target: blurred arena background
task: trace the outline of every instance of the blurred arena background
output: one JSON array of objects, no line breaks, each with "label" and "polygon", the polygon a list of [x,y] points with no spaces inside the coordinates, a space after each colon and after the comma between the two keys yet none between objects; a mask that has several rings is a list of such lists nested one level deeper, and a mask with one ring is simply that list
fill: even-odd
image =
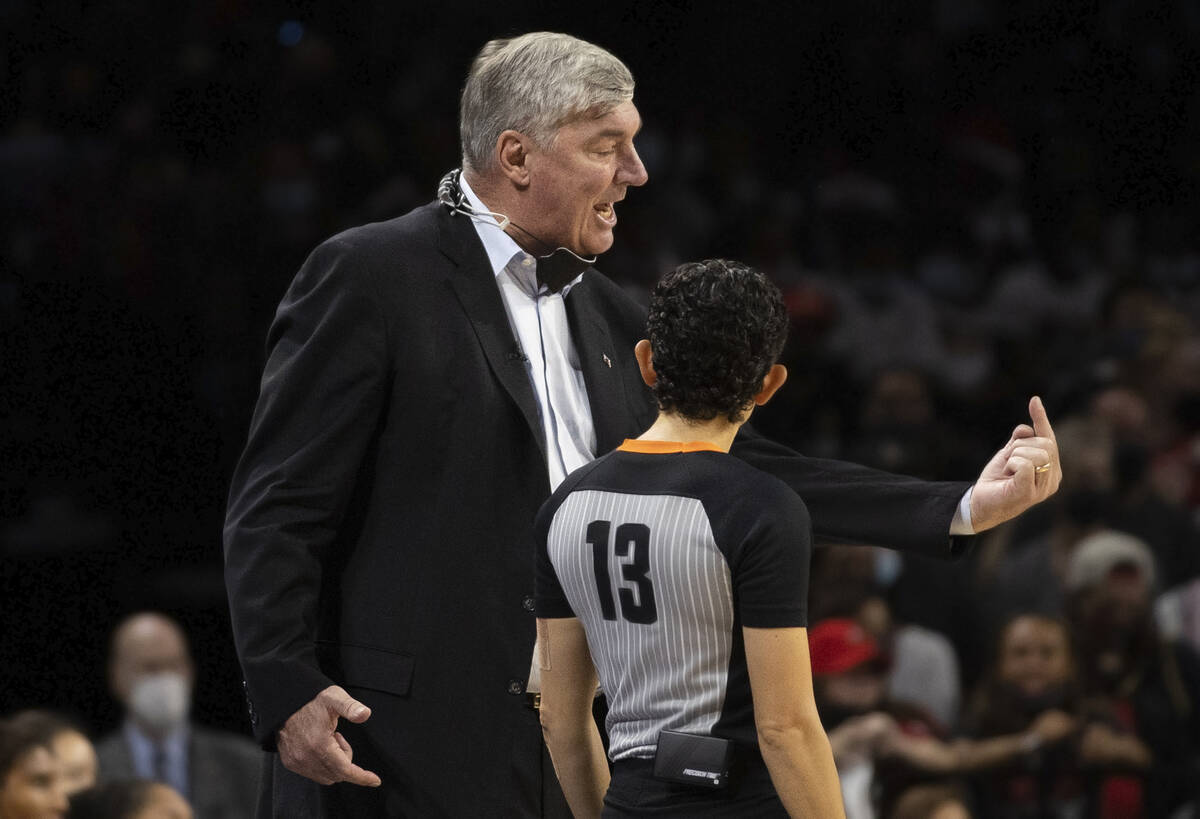
[{"label": "blurred arena background", "polygon": [[793,379],[756,425],[808,454],[842,457],[921,476],[970,479],[1040,393],[1060,431],[1068,477],[1056,502],[1007,527],[958,564],[901,567],[888,582],[897,618],[945,633],[960,655],[964,689],[979,676],[997,612],[987,606],[997,567],[1068,514],[1073,525],[1113,525],[1146,539],[1159,562],[1160,592],[1200,575],[1197,510],[1200,506],[1200,1],[1002,2],[995,0],[731,4],[683,0],[479,7],[474,4],[363,2],[48,3],[0,0],[0,702],[0,714],[35,705],[67,709],[99,733],[119,718],[104,689],[106,638],[119,615],[149,606],[173,614],[188,628],[199,668],[195,713],[202,722],[242,731],[246,719],[222,584],[220,530],[228,478],[243,442],[262,364],[264,337],[276,303],[306,254],[323,238],[354,224],[393,217],[431,199],[440,175],[458,164],[457,95],[470,58],[487,38],[536,29],[563,30],[607,47],[632,67],[645,126],[637,143],[651,180],[620,205],[616,245],[596,266],[637,293],[681,260],[723,255],[759,265],[784,288],[795,325],[787,356]]}]

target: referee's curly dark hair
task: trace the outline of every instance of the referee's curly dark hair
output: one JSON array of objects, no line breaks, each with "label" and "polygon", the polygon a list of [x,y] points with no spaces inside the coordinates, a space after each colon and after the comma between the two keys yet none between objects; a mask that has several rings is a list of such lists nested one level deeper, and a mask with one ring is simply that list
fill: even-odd
[{"label": "referee's curly dark hair", "polygon": [[657,380],[652,389],[661,410],[674,412],[690,420],[707,421],[722,415],[737,423],[763,385],[763,379],[779,357],[787,337],[788,317],[780,291],[762,273],[743,263],[718,258],[683,264],[668,274],[653,289],[649,311],[648,330]]}]

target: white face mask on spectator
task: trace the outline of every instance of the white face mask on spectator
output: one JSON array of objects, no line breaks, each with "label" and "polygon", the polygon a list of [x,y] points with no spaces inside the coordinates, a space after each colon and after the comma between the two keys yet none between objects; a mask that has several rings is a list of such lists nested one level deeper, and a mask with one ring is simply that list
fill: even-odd
[{"label": "white face mask on spectator", "polygon": [[151,730],[165,734],[181,725],[186,721],[190,705],[191,694],[189,681],[183,674],[168,671],[144,676],[137,679],[130,692],[128,707],[136,720]]}]

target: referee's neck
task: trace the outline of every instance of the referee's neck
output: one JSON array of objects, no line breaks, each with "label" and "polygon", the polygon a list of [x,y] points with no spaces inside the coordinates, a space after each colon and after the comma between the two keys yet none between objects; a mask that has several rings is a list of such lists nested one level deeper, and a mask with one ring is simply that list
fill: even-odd
[{"label": "referee's neck", "polygon": [[691,419],[674,412],[660,411],[655,423],[640,436],[639,440],[687,443],[692,442],[706,442],[727,453],[743,421],[731,422],[727,417],[722,415],[710,420],[701,420]]}]

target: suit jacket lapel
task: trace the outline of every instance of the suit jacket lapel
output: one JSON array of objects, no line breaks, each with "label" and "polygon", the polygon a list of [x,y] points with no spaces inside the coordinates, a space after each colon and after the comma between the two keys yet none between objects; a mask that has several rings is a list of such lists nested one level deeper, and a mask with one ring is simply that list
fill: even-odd
[{"label": "suit jacket lapel", "polygon": [[440,249],[458,267],[450,277],[450,282],[472,325],[475,333],[494,374],[520,410],[545,458],[546,446],[535,397],[518,344],[512,330],[486,254],[468,217],[452,214],[442,207],[439,214]]},{"label": "suit jacket lapel", "polygon": [[583,373],[597,440],[597,455],[603,455],[618,446],[624,438],[633,433],[631,429],[629,406],[619,355],[632,355],[628,350],[619,352],[615,350],[607,325],[591,296],[592,291],[588,284],[588,276],[597,274],[590,272],[570,290],[565,301],[568,320]]}]

